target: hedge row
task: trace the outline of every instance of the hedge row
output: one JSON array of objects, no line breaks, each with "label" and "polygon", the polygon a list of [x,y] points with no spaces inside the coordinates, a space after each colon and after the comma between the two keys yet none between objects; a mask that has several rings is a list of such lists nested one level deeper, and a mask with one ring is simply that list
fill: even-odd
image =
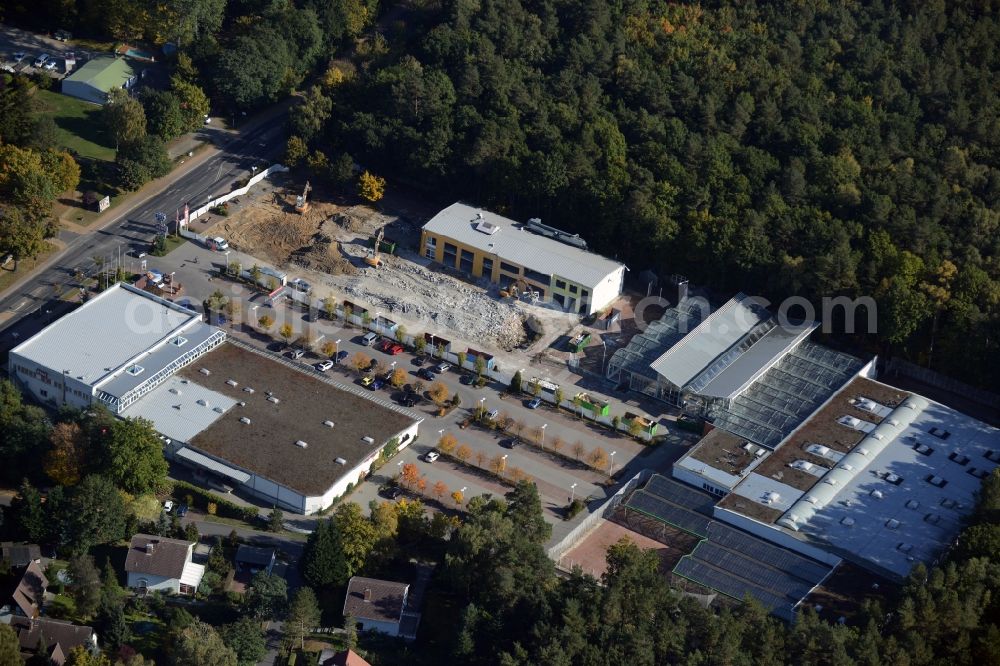
[{"label": "hedge row", "polygon": [[174,481],[172,495],[178,500],[183,500],[188,494],[192,498],[194,507],[207,512],[208,504],[213,502],[216,506],[216,514],[222,517],[237,519],[252,523],[258,520],[259,513],[257,508],[238,505],[215,494],[204,490],[192,484],[182,481]]}]

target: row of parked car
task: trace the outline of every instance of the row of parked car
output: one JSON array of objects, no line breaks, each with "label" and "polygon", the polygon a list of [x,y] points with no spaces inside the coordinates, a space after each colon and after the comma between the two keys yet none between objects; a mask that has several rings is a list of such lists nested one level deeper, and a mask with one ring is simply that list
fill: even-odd
[{"label": "row of parked car", "polygon": [[[44,53],[38,56],[32,63],[33,67],[48,70],[55,70],[57,66],[57,60]],[[12,55],[12,59],[15,64],[20,64],[27,58],[27,54],[24,52],[17,52]]]}]

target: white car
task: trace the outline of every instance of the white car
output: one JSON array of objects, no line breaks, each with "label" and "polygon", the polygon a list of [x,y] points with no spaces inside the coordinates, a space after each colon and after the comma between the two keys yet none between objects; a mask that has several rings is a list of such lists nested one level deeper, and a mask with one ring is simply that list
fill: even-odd
[{"label": "white car", "polygon": [[437,451],[429,451],[425,456],[425,461],[429,463],[433,463],[439,459],[440,455]]},{"label": "white car", "polygon": [[163,509],[165,513],[169,513],[172,511],[174,504],[172,500],[168,500],[164,502]]},{"label": "white car", "polygon": [[325,372],[332,368],[334,364],[332,360],[325,360],[316,364],[316,369],[321,372]]},{"label": "white car", "polygon": [[49,60],[49,56],[46,54],[42,54],[37,57],[33,63],[34,68],[40,68]]},{"label": "white car", "polygon": [[44,64],[43,68],[46,70],[51,71],[56,69],[57,65],[56,61],[54,60],[49,60]]}]

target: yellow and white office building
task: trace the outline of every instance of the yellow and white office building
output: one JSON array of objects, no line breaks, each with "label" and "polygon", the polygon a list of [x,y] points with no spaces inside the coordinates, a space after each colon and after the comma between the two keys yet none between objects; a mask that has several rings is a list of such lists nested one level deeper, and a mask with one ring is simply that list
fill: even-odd
[{"label": "yellow and white office building", "polygon": [[[502,216],[461,203],[456,203],[442,210],[424,225],[421,236],[421,253],[425,258],[476,277],[485,278],[505,289],[513,285],[536,292],[540,300],[557,304],[569,311],[584,314],[591,314],[602,310],[621,294],[625,269],[624,265],[571,244],[526,230],[529,225],[520,224]],[[572,241],[583,244],[578,238],[552,230]]]}]

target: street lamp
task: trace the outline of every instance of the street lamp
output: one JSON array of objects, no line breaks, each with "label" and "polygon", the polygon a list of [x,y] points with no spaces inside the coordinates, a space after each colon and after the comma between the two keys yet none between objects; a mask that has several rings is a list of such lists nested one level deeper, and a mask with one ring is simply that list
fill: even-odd
[{"label": "street lamp", "polygon": [[570,486],[571,490],[571,496],[570,503],[572,503],[575,499],[575,489],[577,485],[576,481]]},{"label": "street lamp", "polygon": [[500,471],[502,474],[505,470],[506,468],[506,462],[508,455],[509,454],[505,454],[501,456],[501,458],[502,462]]},{"label": "street lamp", "polygon": [[547,423],[541,426],[541,437],[540,446],[544,449],[545,428],[546,429],[547,427]]},{"label": "street lamp", "polygon": [[341,339],[338,339],[334,341],[335,347],[335,355],[336,363],[340,365],[339,350],[339,344],[341,343]]},{"label": "street lamp", "polygon": [[601,374],[603,377],[605,364],[606,356],[606,343],[603,338],[604,337],[599,336],[602,346],[602,355]]},{"label": "street lamp", "polygon": [[609,455],[610,459],[609,476],[612,476],[613,472],[614,462],[614,457],[616,453],[616,451],[612,451]]}]

